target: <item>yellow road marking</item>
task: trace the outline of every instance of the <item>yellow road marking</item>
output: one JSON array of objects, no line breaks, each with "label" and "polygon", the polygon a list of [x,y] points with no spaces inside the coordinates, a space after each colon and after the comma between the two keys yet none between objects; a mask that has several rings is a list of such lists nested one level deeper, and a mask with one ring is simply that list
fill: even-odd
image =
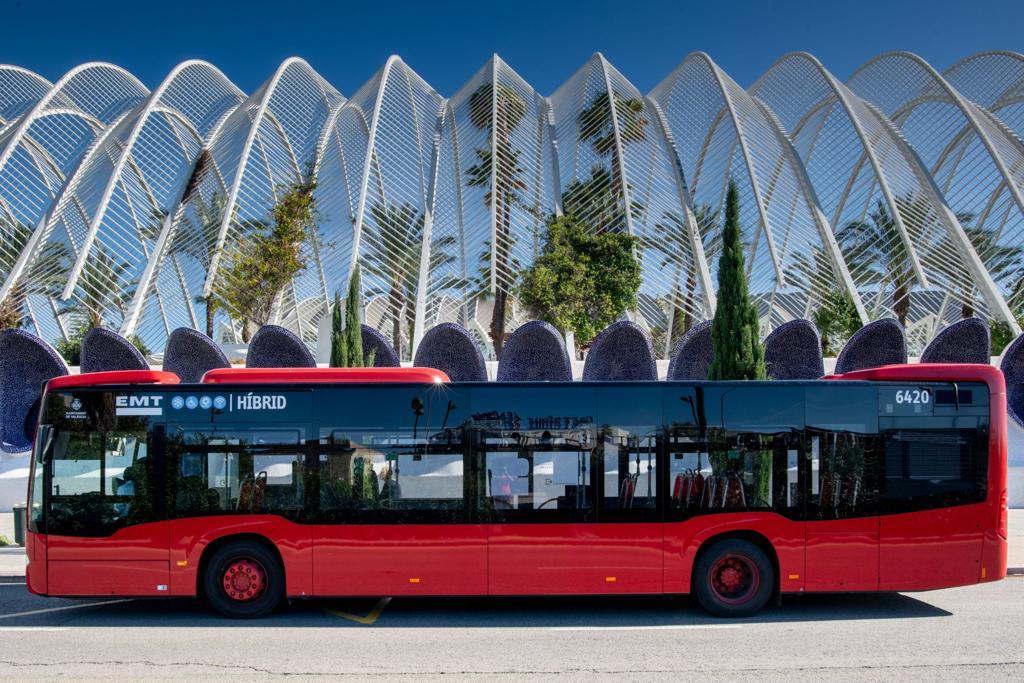
[{"label": "yellow road marking", "polygon": [[337,610],[324,610],[328,613],[350,621],[365,625],[371,625],[375,623],[391,600],[389,596],[380,600],[366,616],[361,616]]}]

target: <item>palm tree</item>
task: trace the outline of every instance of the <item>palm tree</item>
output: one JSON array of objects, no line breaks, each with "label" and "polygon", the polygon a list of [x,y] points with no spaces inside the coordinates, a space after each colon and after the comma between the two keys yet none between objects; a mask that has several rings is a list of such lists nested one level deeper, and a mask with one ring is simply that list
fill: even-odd
[{"label": "palm tree", "polygon": [[[896,223],[887,206],[882,200],[878,200],[867,221],[857,220],[848,223],[837,233],[837,241],[852,271],[859,273],[858,279],[864,284],[876,284],[881,291],[892,286],[892,309],[902,326],[906,326],[910,305],[910,292],[916,280],[910,256]],[[927,215],[902,209],[921,205],[913,196],[895,199],[902,216]]]},{"label": "palm tree", "polygon": [[[571,181],[562,194],[563,213],[576,217],[585,222],[589,229],[599,234],[607,231],[625,232],[627,228],[625,208],[613,192],[612,172],[600,165],[592,167],[589,178]],[[639,212],[634,204],[634,216]]]},{"label": "palm tree", "polygon": [[493,246],[489,241],[483,262],[490,261],[493,248],[494,261],[491,265],[494,271],[494,302],[489,332],[496,357],[500,357],[504,341],[509,287],[515,278],[511,260],[511,250],[513,239],[511,232],[511,210],[513,203],[523,202],[518,192],[526,189],[526,184],[519,178],[523,170],[519,162],[520,152],[512,147],[511,135],[526,116],[527,104],[515,90],[505,85],[486,82],[470,95],[468,103],[471,123],[479,130],[487,130],[492,147],[474,150],[478,162],[466,170],[466,182],[468,187],[488,187],[483,199],[486,207],[494,212],[495,233]]},{"label": "palm tree", "polygon": [[[979,256],[984,259],[986,268],[994,280],[1011,281],[1011,300],[1024,283],[1024,248],[1012,245],[1000,244],[997,229],[972,225],[974,214],[957,214],[970,241]],[[973,295],[973,287],[969,286],[963,288],[962,318],[968,318],[974,316]],[[968,273],[963,272],[962,282],[967,283],[973,281]]]},{"label": "palm tree", "polygon": [[[611,166],[610,191],[614,201],[620,201],[623,196],[624,181],[619,156],[616,152],[616,121],[618,137],[623,147],[631,143],[645,140],[648,121],[645,115],[645,107],[641,98],[625,98],[615,92],[610,99],[608,91],[602,91],[591,101],[590,105],[578,115],[577,119],[580,141],[589,141],[597,154],[610,156]],[[614,100],[614,122],[611,104]]]},{"label": "palm tree", "polygon": [[123,316],[125,303],[129,300],[130,286],[125,287],[122,282],[123,277],[129,270],[129,263],[116,261],[102,245],[95,244],[91,253],[80,273],[74,295],[65,305],[61,313],[81,317],[84,321],[84,329],[103,326],[105,313],[116,308]]},{"label": "palm tree", "polygon": [[[376,202],[370,209],[371,222],[363,225],[363,253],[360,259],[360,266],[363,271],[383,283],[382,293],[386,294],[392,321],[392,334],[395,347],[400,357],[404,357],[402,341],[403,337],[403,322],[409,331],[414,324],[415,310],[412,304],[417,294],[424,222],[424,214],[410,203],[404,202],[399,205]],[[449,251],[458,241],[451,235],[434,238],[431,244],[431,257],[429,266],[430,270],[454,262],[455,258]]]},{"label": "palm tree", "polygon": [[[689,233],[683,217],[679,212],[669,211],[664,213],[662,221],[654,225],[651,238],[644,243],[662,254],[663,258],[659,265],[663,268],[671,266],[675,268],[674,285],[670,303],[672,310],[672,329],[668,331],[668,346],[693,325],[693,309],[698,277],[696,260],[693,256]],[[707,204],[698,204],[693,210],[695,222],[701,239],[707,262],[711,263],[721,248],[721,240],[715,239],[715,228],[719,221],[719,209]],[[692,257],[682,264],[679,255],[690,252]],[[685,268],[685,287],[682,277]]]},{"label": "palm tree", "polygon": [[[29,295],[36,294],[55,297],[66,280],[68,271],[67,247],[62,243],[56,242],[48,242],[14,285],[0,305],[0,329],[20,327],[23,321],[25,306]],[[32,235],[32,229],[23,223],[0,219],[0,244],[5,245],[0,251],[0,272],[7,274],[11,272]]]}]

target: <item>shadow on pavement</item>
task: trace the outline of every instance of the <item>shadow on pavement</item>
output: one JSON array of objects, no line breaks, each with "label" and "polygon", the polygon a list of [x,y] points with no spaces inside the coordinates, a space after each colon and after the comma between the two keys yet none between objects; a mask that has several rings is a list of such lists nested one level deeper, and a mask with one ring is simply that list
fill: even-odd
[{"label": "shadow on pavement", "polygon": [[357,623],[382,603],[379,599],[361,598],[297,601],[264,620],[242,621],[223,619],[197,601],[186,599],[154,600],[88,600],[44,599],[17,591],[11,586],[0,592],[0,627],[34,626],[117,627],[209,627],[258,628],[262,627],[443,628],[608,628],[693,627],[728,624],[747,624],[952,616],[950,612],[904,594],[857,594],[786,597],[780,607],[771,607],[754,617],[738,620],[724,620],[709,616],[686,597],[464,598],[395,598],[376,614],[372,624]]}]

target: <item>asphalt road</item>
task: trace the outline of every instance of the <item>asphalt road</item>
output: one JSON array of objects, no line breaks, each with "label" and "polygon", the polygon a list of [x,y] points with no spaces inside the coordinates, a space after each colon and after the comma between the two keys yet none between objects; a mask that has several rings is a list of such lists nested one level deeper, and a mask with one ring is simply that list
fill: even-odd
[{"label": "asphalt road", "polygon": [[1024,679],[1024,578],[1010,578],[1000,583],[919,594],[820,596],[788,599],[754,619],[723,621],[706,616],[684,598],[346,600],[301,602],[267,619],[250,623],[221,620],[193,601],[74,601],[31,597],[20,584],[0,584],[0,680],[71,678],[75,679],[274,678],[431,679],[445,677],[493,679],[547,678],[557,674],[587,680],[626,676],[645,679],[816,680],[822,679],[919,680]]}]

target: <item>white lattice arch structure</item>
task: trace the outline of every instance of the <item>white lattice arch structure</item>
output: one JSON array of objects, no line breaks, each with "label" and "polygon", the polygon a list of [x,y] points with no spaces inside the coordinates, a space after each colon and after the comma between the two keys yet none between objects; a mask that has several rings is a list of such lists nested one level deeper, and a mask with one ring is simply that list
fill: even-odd
[{"label": "white lattice arch structure", "polygon": [[912,351],[918,351],[941,327],[971,312],[1018,329],[1024,306],[1024,55],[986,51],[959,61],[941,74],[915,55],[891,52],[872,59],[844,85],[810,54],[796,53],[781,58],[748,91],[740,87],[705,53],[691,53],[649,94],[643,95],[599,53],[547,97],[495,55],[447,100],[395,55],[348,101],[299,57],[288,59],[248,98],[211,65],[193,60],[177,65],[152,93],[128,72],[107,63],[82,64],[53,83],[20,67],[0,66],[0,300],[18,305],[23,324],[47,338],[66,337],[84,311],[158,349],[172,328],[183,325],[222,332],[225,341],[237,341],[245,314],[204,305],[216,284],[229,277],[241,239],[267,227],[281,188],[315,173],[319,234],[301,247],[308,267],[279,293],[269,316],[313,343],[334,294],[345,292],[354,263],[362,264],[364,301],[373,302],[368,321],[394,340],[407,361],[430,326],[457,320],[489,347],[504,302],[504,335],[526,319],[513,285],[542,248],[548,219],[570,213],[591,231],[626,231],[637,238],[643,280],[632,318],[650,330],[664,356],[680,333],[715,310],[715,269],[725,191],[730,178],[738,183],[751,292],[761,313],[762,332],[848,296],[862,320],[905,315]]},{"label": "white lattice arch structure", "polygon": [[940,186],[943,195],[958,215],[970,218],[975,230],[974,248],[985,265],[971,274],[975,277],[1000,272],[1006,264],[1000,262],[1000,247],[1019,245],[1024,239],[1024,152],[1024,147],[1005,126],[965,98],[925,61],[913,53],[895,52],[877,56],[855,72],[848,82],[851,88],[880,107],[897,125],[930,170],[929,176]]},{"label": "white lattice arch structure", "polygon": [[[831,75],[814,56],[796,52],[779,60],[751,89],[751,94],[765,102],[779,117],[798,149],[821,198],[821,188],[844,187],[840,195],[832,194],[822,201],[833,210],[832,226],[838,231],[851,223],[872,221],[871,214],[886,211],[895,229],[887,232],[889,240],[898,237],[899,245],[888,242],[881,248],[895,254],[903,253],[908,264],[899,265],[900,270],[909,266],[918,287],[926,291],[934,287],[949,292],[963,280],[962,262],[973,272],[984,269],[957,219],[914,151],[879,109],[865,102]],[[885,303],[887,284],[883,279],[881,287],[868,267],[850,266],[862,294],[875,293],[872,318],[894,305]],[[929,320],[933,331],[952,315],[951,306],[910,298],[910,323]],[[1015,328],[1020,329],[988,274],[982,272],[975,283],[981,289],[990,310]],[[840,126],[833,117],[839,112],[856,137],[835,130]],[[848,263],[852,246],[842,244]],[[854,244],[853,251],[867,248],[862,244]],[[919,252],[926,249],[927,262]]]}]

